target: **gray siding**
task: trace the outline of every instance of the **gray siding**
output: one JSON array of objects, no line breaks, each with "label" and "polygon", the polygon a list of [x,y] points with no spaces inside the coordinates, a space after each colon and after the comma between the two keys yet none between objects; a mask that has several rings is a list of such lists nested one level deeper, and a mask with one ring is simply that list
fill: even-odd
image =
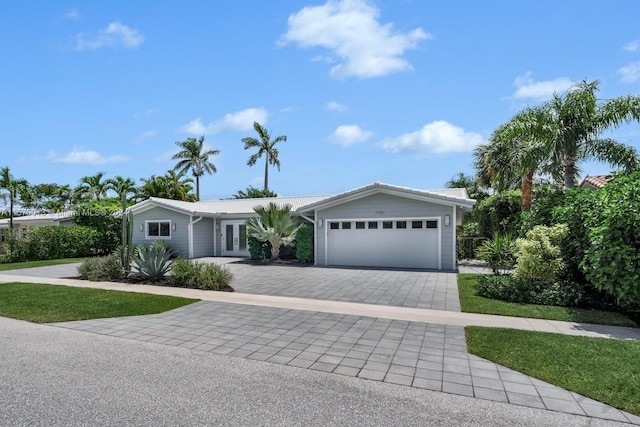
[{"label": "gray siding", "polygon": [[188,239],[188,225],[190,220],[189,216],[184,214],[158,207],[155,207],[135,215],[133,219],[133,241],[134,245],[146,243],[147,244],[153,243],[156,239],[145,239],[145,221],[152,220],[169,220],[177,226],[175,232],[172,225],[170,229],[171,239],[162,239],[179,255],[187,257],[189,252]]},{"label": "gray siding", "polygon": [[214,256],[214,235],[213,218],[203,218],[193,225],[193,256],[194,258]]},{"label": "gray siding", "polygon": [[317,265],[325,265],[325,229],[327,222],[333,219],[395,219],[406,218],[439,217],[441,228],[441,269],[447,271],[455,270],[455,251],[454,244],[455,224],[444,226],[444,215],[450,215],[453,223],[453,207],[385,194],[377,194],[325,209],[316,211],[317,219],[323,219],[323,228],[316,230],[317,247],[315,249]]}]

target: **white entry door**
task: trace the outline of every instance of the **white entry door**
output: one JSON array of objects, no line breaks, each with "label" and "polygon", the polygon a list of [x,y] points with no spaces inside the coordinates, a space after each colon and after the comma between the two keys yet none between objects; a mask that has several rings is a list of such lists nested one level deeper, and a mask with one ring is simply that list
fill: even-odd
[{"label": "white entry door", "polygon": [[247,240],[247,228],[244,220],[238,220],[234,221],[221,221],[222,235],[222,256],[249,256]]}]

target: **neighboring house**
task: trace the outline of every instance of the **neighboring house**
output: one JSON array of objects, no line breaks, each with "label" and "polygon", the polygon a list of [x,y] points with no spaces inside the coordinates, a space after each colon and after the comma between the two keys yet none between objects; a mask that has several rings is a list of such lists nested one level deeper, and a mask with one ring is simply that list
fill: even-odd
[{"label": "neighboring house", "polygon": [[605,184],[614,179],[613,175],[596,175],[592,176],[588,176],[583,179],[583,181],[579,184],[579,188],[583,188],[598,189],[602,188]]},{"label": "neighboring house", "polygon": [[214,256],[249,256],[245,220],[255,215],[253,208],[273,202],[281,206],[291,204],[292,212],[314,227],[314,264],[322,266],[363,266],[431,269],[453,271],[456,267],[456,251],[455,226],[461,224],[463,212],[471,209],[476,200],[469,199],[465,189],[421,190],[376,183],[332,196],[311,196],[183,202],[152,197],[131,207],[134,219],[134,244],[149,243],[162,238],[179,254],[191,258]]},{"label": "neighboring house", "polygon": [[[24,237],[27,229],[31,227],[54,226],[69,226],[74,224],[73,218],[74,216],[74,211],[61,211],[63,212],[41,214],[22,216],[14,216],[13,221],[13,228],[18,231],[18,237],[20,238]],[[9,218],[0,219],[0,230],[7,229],[9,228]]]}]

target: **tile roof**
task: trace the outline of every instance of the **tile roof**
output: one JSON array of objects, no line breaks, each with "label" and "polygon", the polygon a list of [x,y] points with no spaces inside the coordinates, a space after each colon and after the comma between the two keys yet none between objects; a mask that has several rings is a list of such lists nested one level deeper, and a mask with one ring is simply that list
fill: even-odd
[{"label": "tile roof", "polygon": [[605,184],[613,179],[613,175],[596,175],[592,176],[585,177],[578,187],[585,188],[583,187],[590,188],[602,188]]}]

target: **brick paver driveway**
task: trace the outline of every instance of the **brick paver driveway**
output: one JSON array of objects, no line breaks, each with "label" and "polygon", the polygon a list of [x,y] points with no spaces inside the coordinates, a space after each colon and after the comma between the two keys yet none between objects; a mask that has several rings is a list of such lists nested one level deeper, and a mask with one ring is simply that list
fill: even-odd
[{"label": "brick paver driveway", "polygon": [[454,311],[460,311],[456,274],[428,271],[412,271],[369,269],[358,269],[267,265],[253,265],[237,263],[232,263],[225,266],[235,275],[231,285],[237,292],[266,295],[303,298],[321,300],[351,302],[369,304]]}]

